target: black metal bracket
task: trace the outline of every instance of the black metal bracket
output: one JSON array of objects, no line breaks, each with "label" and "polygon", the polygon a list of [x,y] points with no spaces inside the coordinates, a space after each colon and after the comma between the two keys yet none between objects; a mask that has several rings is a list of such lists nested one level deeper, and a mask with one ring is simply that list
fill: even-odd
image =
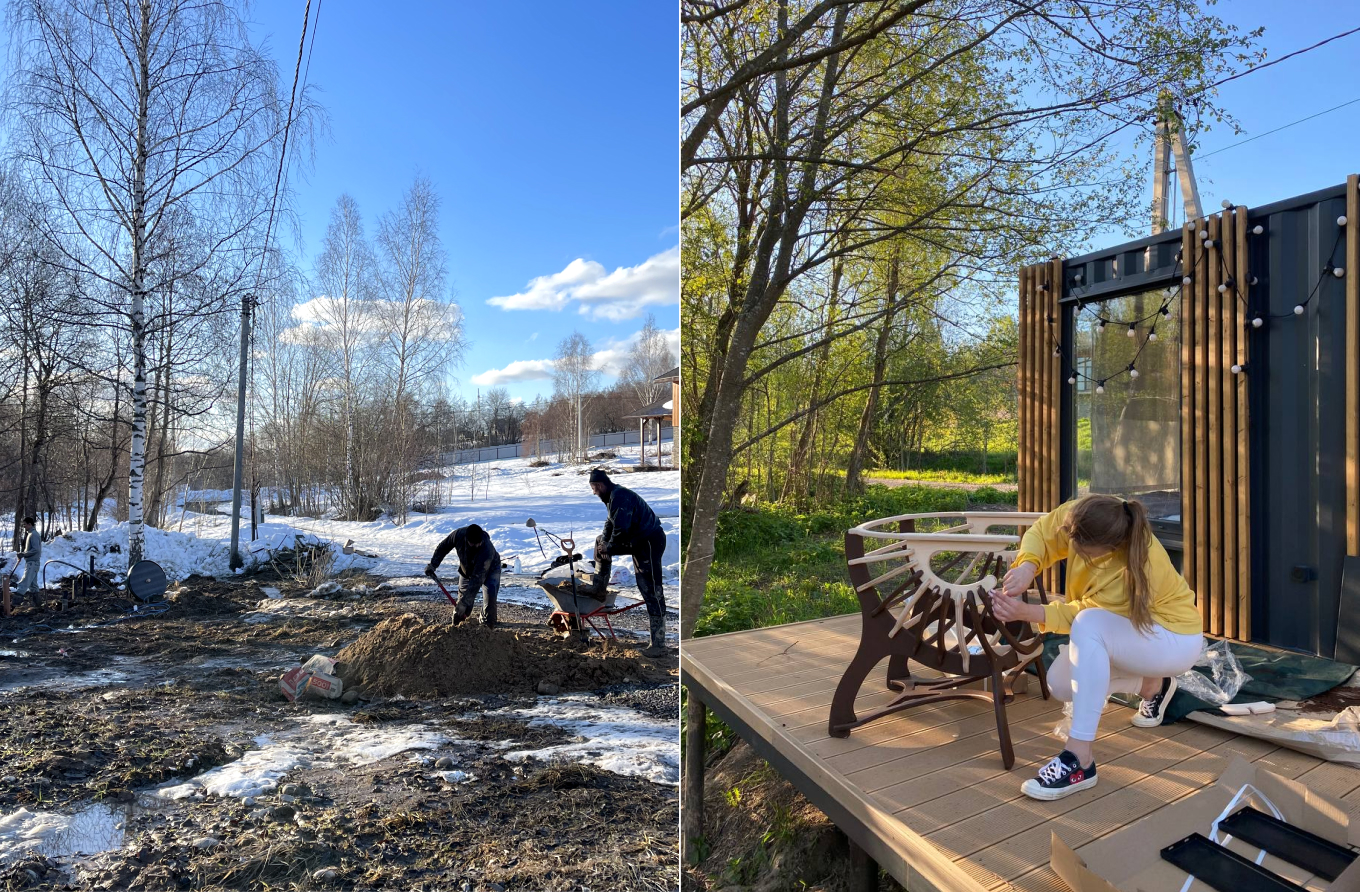
[{"label": "black metal bracket", "polygon": [[1221,892],[1303,892],[1303,887],[1293,883],[1216,843],[1197,832],[1162,849],[1162,858],[1202,882]]},{"label": "black metal bracket", "polygon": [[1303,829],[1289,824],[1248,806],[1219,823],[1220,830],[1268,852],[1272,855],[1330,881],[1335,880],[1358,857],[1356,852]]}]

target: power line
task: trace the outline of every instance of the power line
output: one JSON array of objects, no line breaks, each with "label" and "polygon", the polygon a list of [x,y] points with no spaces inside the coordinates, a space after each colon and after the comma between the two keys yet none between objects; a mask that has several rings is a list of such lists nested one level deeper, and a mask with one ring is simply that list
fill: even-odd
[{"label": "power line", "polygon": [[257,280],[263,280],[263,268],[268,251],[276,208],[286,157],[286,153],[293,117],[293,112],[298,82],[303,60],[310,13],[311,0],[307,0],[304,11],[304,19],[298,53],[287,116],[273,194],[271,198],[270,209],[263,249],[261,254],[260,271]]},{"label": "power line", "polygon": [[1255,66],[1246,69],[1228,76],[1210,85],[1199,92],[1203,92],[1249,74],[1275,65],[1294,57],[1311,51],[1343,37],[1349,36],[1360,32],[1360,26],[1350,30],[1331,36],[1310,46],[1287,54],[1277,59]]},{"label": "power line", "polygon": [[1360,102],[1360,96],[1344,103],[1297,120],[1249,138],[1233,143],[1210,152],[1197,155],[1196,159],[1203,159],[1289,128],[1321,116]]}]

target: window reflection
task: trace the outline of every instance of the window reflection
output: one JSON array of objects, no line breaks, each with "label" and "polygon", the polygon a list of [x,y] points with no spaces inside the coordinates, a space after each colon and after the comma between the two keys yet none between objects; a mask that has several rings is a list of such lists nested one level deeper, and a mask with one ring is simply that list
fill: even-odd
[{"label": "window reflection", "polygon": [[[1085,305],[1077,312],[1073,364],[1079,375],[1075,388],[1078,494],[1098,493],[1138,499],[1146,505],[1151,520],[1180,521],[1180,347],[1179,298],[1170,303],[1168,318],[1158,312],[1170,298],[1161,288]],[[1133,337],[1129,336],[1129,322],[1137,320]],[[1135,377],[1128,372],[1131,363],[1139,374]],[[1103,380],[1103,393],[1096,392]]]}]

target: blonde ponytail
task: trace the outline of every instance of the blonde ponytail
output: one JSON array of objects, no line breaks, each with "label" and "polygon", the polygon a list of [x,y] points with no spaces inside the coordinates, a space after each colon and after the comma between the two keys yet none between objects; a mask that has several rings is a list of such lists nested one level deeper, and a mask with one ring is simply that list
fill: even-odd
[{"label": "blonde ponytail", "polygon": [[1147,568],[1150,541],[1153,534],[1148,521],[1145,507],[1139,501],[1124,501],[1124,510],[1128,516],[1127,555],[1127,565],[1124,575],[1124,581],[1129,597],[1129,617],[1136,630],[1143,632],[1149,631],[1153,624],[1151,611],[1152,605],[1152,595],[1147,575]]}]

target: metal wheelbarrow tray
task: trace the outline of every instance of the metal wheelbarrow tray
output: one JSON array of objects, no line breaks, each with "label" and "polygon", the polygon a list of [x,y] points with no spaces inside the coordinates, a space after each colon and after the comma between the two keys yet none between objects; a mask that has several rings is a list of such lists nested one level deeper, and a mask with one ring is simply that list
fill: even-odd
[{"label": "metal wheelbarrow tray", "polygon": [[[571,577],[560,581],[540,578],[536,583],[554,604],[554,611],[549,619],[549,624],[565,637],[578,628],[576,621],[578,615],[583,624],[587,624],[601,637],[616,639],[610,618],[642,606],[644,602],[640,600],[621,607],[616,606],[617,591],[609,588],[601,595],[589,594],[585,583],[578,580],[574,591]],[[607,635],[594,621],[598,618],[603,619],[608,630]]]}]

